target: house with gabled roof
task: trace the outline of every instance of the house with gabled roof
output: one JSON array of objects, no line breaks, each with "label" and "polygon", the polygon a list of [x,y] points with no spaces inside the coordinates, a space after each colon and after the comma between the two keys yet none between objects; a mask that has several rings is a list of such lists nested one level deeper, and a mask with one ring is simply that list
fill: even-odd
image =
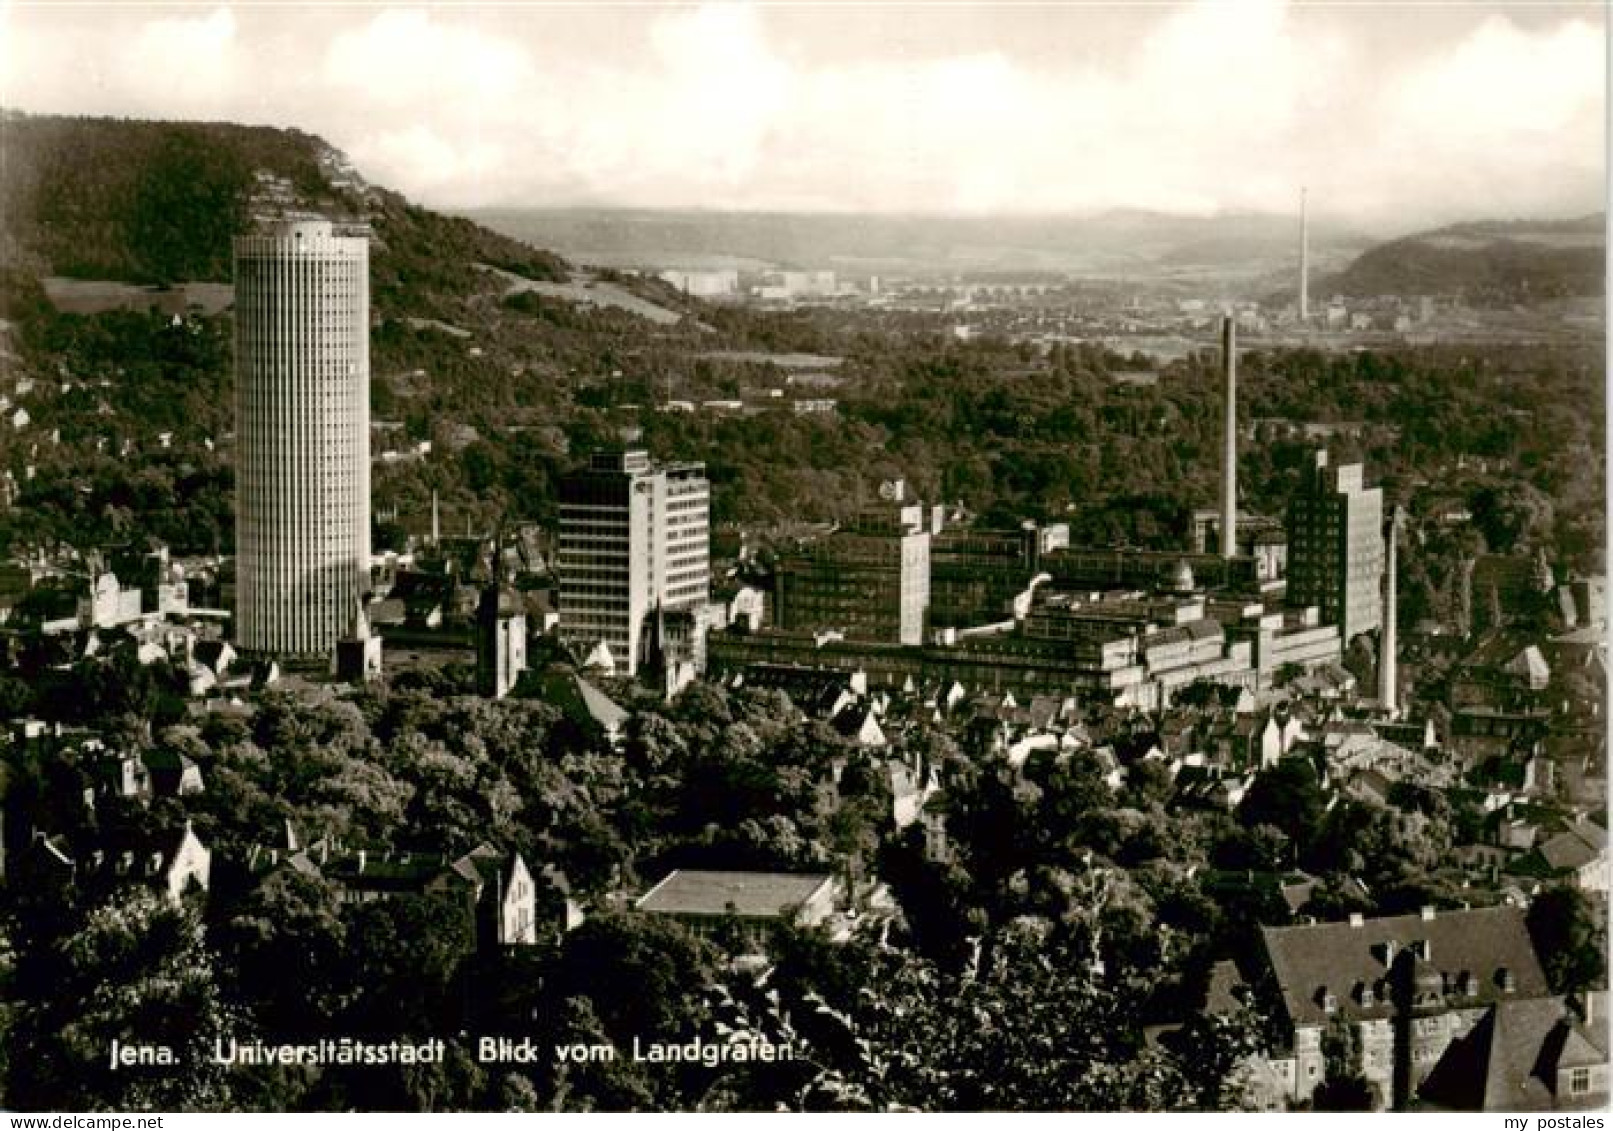
[{"label": "house with gabled roof", "polygon": [[881,749],[889,744],[872,704],[865,703],[848,706],[832,719],[831,725],[843,736],[861,746]]},{"label": "house with gabled roof", "polygon": [[534,944],[541,933],[568,929],[574,924],[572,905],[550,916],[548,898],[544,899],[545,915],[538,915],[540,891],[546,897],[553,882],[549,874],[541,881],[534,877],[519,852],[500,850],[485,842],[456,859],[442,853],[366,847],[352,849],[324,837],[306,846],[288,821],[283,845],[254,845],[238,864],[251,884],[282,868],[324,878],[335,887],[343,903],[366,902],[409,895],[462,900],[471,913],[478,948]]},{"label": "house with gabled roof", "polygon": [[72,889],[100,894],[132,884],[149,886],[176,903],[192,891],[208,892],[211,878],[211,854],[187,820],[182,826],[131,829],[109,840],[75,844],[63,836],[50,836],[38,831],[17,869],[23,882],[38,891],[65,892]]},{"label": "house with gabled roof", "polygon": [[1299,926],[1261,928],[1268,987],[1287,1032],[1287,1047],[1272,1058],[1296,1102],[1308,1100],[1327,1075],[1321,1039],[1330,1025],[1353,1027],[1361,1047],[1361,1070],[1383,1106],[1406,1108],[1414,1103],[1422,1085],[1452,1044],[1467,1036],[1496,1003],[1534,1000],[1551,996],[1520,907],[1504,906],[1440,913],[1429,907],[1417,914]]},{"label": "house with gabled roof", "polygon": [[1459,1039],[1452,1044],[1424,1081],[1418,1095],[1420,1109],[1499,1112],[1581,1111],[1606,1108],[1609,1096],[1607,991],[1594,991],[1582,997],[1579,1016],[1562,996],[1497,1002]]},{"label": "house with gabled roof", "polygon": [[153,790],[159,796],[188,796],[204,792],[205,785],[200,768],[194,759],[183,753],[163,747],[158,747],[147,752],[142,758],[149,773]]},{"label": "house with gabled roof", "polygon": [[868,693],[866,673],[848,672],[835,669],[785,664],[754,664],[748,666],[734,679],[735,686],[776,689],[784,692],[798,709],[810,717],[826,720],[831,719]]},{"label": "house with gabled roof", "polygon": [[138,752],[129,750],[112,750],[97,738],[84,739],[78,750],[82,768],[90,779],[94,797],[101,798],[145,799],[151,796],[153,789],[151,774],[146,763]]},{"label": "house with gabled roof", "polygon": [[583,727],[597,727],[612,746],[618,746],[623,739],[630,714],[590,681],[575,671],[552,666],[538,675],[537,682],[538,695],[544,700],[552,704],[574,722]]},{"label": "house with gabled roof", "polygon": [[884,762],[892,794],[892,816],[897,830],[904,829],[920,819],[927,803],[940,791],[940,784],[934,767],[920,754],[898,754]]},{"label": "house with gabled roof", "polygon": [[504,853],[484,843],[453,862],[429,890],[451,890],[457,886],[468,894],[474,908],[478,939],[501,946],[528,945],[538,942],[539,926],[536,911],[537,883],[519,852]]},{"label": "house with gabled roof", "polygon": [[1561,829],[1533,846],[1532,850],[1510,864],[1507,870],[1513,874],[1570,883],[1582,889],[1606,894],[1609,890],[1608,831],[1588,819],[1577,817],[1566,822]]}]

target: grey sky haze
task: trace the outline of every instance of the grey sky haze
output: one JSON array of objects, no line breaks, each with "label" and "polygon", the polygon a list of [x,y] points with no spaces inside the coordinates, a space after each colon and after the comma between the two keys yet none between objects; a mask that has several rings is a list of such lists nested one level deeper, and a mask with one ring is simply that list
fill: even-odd
[{"label": "grey sky haze", "polygon": [[1601,4],[1303,4],[1264,0],[1207,0],[1187,4],[375,5],[26,4],[0,5],[0,103],[26,111],[239,121],[306,128],[348,152],[365,175],[433,206],[594,205],[855,211],[1082,213],[1121,206],[1176,211],[1291,210],[1304,183],[1323,212],[1353,223],[1396,227],[1478,216],[1567,216],[1604,207],[1605,9]]}]

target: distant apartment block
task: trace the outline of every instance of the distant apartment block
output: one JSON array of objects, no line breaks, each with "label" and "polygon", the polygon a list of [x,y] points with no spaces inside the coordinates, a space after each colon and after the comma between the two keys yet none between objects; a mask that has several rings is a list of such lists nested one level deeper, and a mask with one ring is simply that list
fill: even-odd
[{"label": "distant apartment block", "polygon": [[837,289],[836,274],[832,271],[821,270],[801,271],[790,270],[765,272],[753,289],[753,295],[764,301],[786,301],[802,298],[825,298],[833,296]]},{"label": "distant apartment block", "polygon": [[671,269],[660,272],[659,277],[687,295],[706,298],[717,297],[736,294],[739,288],[739,278],[737,270],[682,270]]},{"label": "distant apartment block", "polygon": [[704,605],[709,597],[709,485],[703,463],[653,464],[645,450],[629,448],[595,453],[586,469],[565,478],[561,483],[558,567],[560,578],[560,634],[567,643],[589,653],[604,645],[616,673],[634,675],[646,657],[647,632],[653,613],[692,609]]}]

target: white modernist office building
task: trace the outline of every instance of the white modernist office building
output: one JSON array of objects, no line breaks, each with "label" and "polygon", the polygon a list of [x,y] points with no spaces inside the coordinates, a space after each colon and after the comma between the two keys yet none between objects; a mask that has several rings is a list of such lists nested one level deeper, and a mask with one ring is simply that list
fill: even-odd
[{"label": "white modernist office building", "polygon": [[236,494],[237,589],[236,640],[243,652],[302,656],[328,652],[349,629],[369,582],[370,538],[368,241],[365,236],[339,234],[327,221],[295,221],[235,241],[237,475]]},{"label": "white modernist office building", "polygon": [[561,484],[559,553],[560,597],[560,630],[562,638],[586,651],[605,644],[617,673],[634,674],[644,659],[646,621],[652,613],[693,609],[703,605],[709,597],[709,486],[703,463],[655,465],[641,448],[595,453],[586,469],[567,477]]}]

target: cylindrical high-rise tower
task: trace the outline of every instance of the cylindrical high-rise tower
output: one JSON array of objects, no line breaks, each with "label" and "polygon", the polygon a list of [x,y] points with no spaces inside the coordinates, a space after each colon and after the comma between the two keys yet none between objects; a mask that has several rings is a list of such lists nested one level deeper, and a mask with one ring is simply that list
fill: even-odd
[{"label": "cylindrical high-rise tower", "polygon": [[1237,554],[1237,421],[1236,398],[1236,336],[1234,319],[1229,316],[1222,320],[1222,343],[1224,387],[1224,422],[1220,541],[1221,557],[1229,560]]},{"label": "cylindrical high-rise tower", "polygon": [[327,653],[349,628],[355,606],[369,586],[370,531],[368,241],[362,236],[339,236],[327,221],[299,221],[235,240],[236,388],[236,529],[237,563],[236,643],[245,652],[292,655]]}]

